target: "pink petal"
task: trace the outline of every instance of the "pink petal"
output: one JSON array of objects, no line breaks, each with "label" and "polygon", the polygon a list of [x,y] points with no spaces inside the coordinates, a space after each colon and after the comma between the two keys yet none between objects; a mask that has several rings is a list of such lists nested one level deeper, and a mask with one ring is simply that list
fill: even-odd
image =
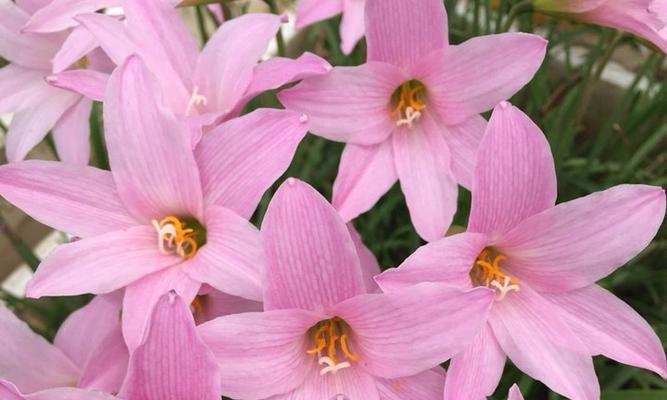
[{"label": "pink petal", "polygon": [[324,399],[330,400],[345,399],[384,400],[386,399],[379,397],[377,384],[377,380],[369,374],[362,368],[353,366],[352,368],[347,368],[332,374],[331,373],[321,376],[319,372],[319,368],[311,368],[303,384],[293,392],[282,395],[271,397],[271,400]]},{"label": "pink petal", "polygon": [[152,310],[163,295],[173,291],[187,304],[191,304],[200,289],[201,284],[189,278],[180,265],[170,268],[164,269],[147,276],[127,286],[123,302],[122,328],[125,341],[131,354],[139,346],[144,338],[150,322],[150,313],[146,310]]},{"label": "pink petal", "polygon": [[621,185],[562,204],[528,218],[503,237],[497,245],[503,253],[508,255],[508,268],[520,280],[526,280],[536,289],[553,292],[572,290],[587,286],[603,278],[632,259],[648,245],[655,236],[665,215],[665,194],[663,188],[644,185]]},{"label": "pink petal", "polygon": [[589,348],[592,355],[602,354],[623,363],[651,370],[659,374],[663,379],[667,379],[667,363],[661,341],[648,323],[628,305],[606,290],[596,285],[592,285],[584,288],[569,292],[549,294],[542,294],[549,300],[553,302],[565,313],[565,317],[579,337]]},{"label": "pink petal", "polygon": [[206,344],[216,356],[222,375],[222,388],[225,395],[236,398],[262,399],[293,390],[302,384],[308,373],[314,369],[315,356],[307,354],[306,332],[319,321],[327,317],[304,310],[275,310],[270,312],[237,314],[219,318],[198,326],[197,330]]},{"label": "pink petal", "polygon": [[32,160],[0,166],[0,195],[38,221],[55,229],[81,237],[86,237],[106,233],[136,225],[136,221],[130,216],[122,204],[111,175],[109,172],[90,167],[83,167],[48,161]]},{"label": "pink petal", "polygon": [[493,309],[488,317],[495,336],[503,350],[518,368],[535,379],[540,380],[552,390],[568,398],[592,400],[600,398],[599,385],[593,367],[592,358],[584,353],[581,342],[557,308],[525,285],[522,284],[520,292],[508,294],[502,301],[495,302]]},{"label": "pink petal", "polygon": [[33,278],[28,285],[27,292],[29,297],[38,298],[44,296],[60,296],[77,295],[86,293],[103,294],[119,289],[151,273],[179,262],[177,256],[160,254],[157,244],[157,235],[154,228],[146,225],[133,227],[87,238],[57,247],[43,260]]},{"label": "pink petal", "polygon": [[78,25],[74,18],[76,15],[92,13],[104,8],[120,5],[120,0],[53,0],[48,4],[36,11],[24,26],[24,31],[45,33],[61,31]]},{"label": "pink petal", "polygon": [[515,383],[510,389],[508,393],[508,400],[524,400],[524,397],[523,397],[519,388]]},{"label": "pink petal", "polygon": [[382,400],[441,400],[445,382],[445,370],[439,367],[437,367],[412,376],[388,380],[380,378],[376,380],[378,391]]},{"label": "pink petal", "polygon": [[241,297],[233,296],[213,289],[209,292],[198,296],[199,301],[201,305],[199,309],[195,307],[194,315],[197,325],[207,322],[221,316],[249,312],[259,312],[263,311],[263,303],[246,299]]},{"label": "pink petal", "polygon": [[460,45],[452,46],[434,53],[417,65],[413,71],[414,77],[424,83],[428,92],[428,100],[437,110],[443,121],[449,125],[458,124],[473,116],[491,109],[500,102],[508,99],[532,79],[544,59],[547,43],[541,36],[521,33],[505,33],[472,38]]},{"label": "pink petal", "polygon": [[66,163],[84,166],[88,164],[90,153],[89,130],[89,120],[92,107],[92,101],[82,97],[78,102],[68,109],[58,121],[54,127],[52,132],[59,158]]},{"label": "pink petal", "polygon": [[376,292],[380,292],[380,288],[373,278],[381,273],[380,267],[376,258],[369,248],[364,244],[360,235],[354,227],[353,223],[348,223],[347,227],[353,242],[360,261],[362,276],[366,288],[366,292],[371,293]]},{"label": "pink petal", "polygon": [[[13,117],[7,133],[6,142],[7,159],[11,162],[21,161],[26,157],[27,153],[45,137],[49,130],[53,128],[56,123],[68,109],[80,100],[81,96],[71,92],[46,86],[49,90],[43,90],[40,94],[42,96],[42,102],[34,108],[30,108],[17,112]],[[39,114],[39,118],[34,117]]]},{"label": "pink petal", "polygon": [[473,195],[468,228],[469,231],[486,233],[494,238],[512,228],[526,218],[554,206],[557,194],[555,168],[548,142],[538,127],[521,111],[505,102],[495,108],[478,152],[486,156],[478,160],[473,181],[472,191]]},{"label": "pink petal", "polygon": [[264,244],[267,265],[264,298],[265,310],[292,308],[319,310],[331,306],[365,291],[359,259],[352,240],[346,226],[333,208],[314,188],[303,182],[290,177],[275,193],[264,218],[261,231]]},{"label": "pink petal", "polygon": [[36,11],[50,3],[51,0],[16,0],[15,3],[23,10],[29,14],[34,14]]},{"label": "pink petal", "polygon": [[88,30],[97,40],[100,46],[116,65],[121,65],[124,60],[132,54],[137,52],[136,45],[128,35],[124,25],[121,21],[114,17],[98,13],[93,14],[86,14],[77,16],[75,20]]},{"label": "pink petal", "polygon": [[[97,391],[91,391],[72,388],[53,388],[19,397],[10,397],[10,400],[18,399],[19,400],[117,400],[115,397],[109,394]],[[2,386],[2,381],[0,381],[0,395],[4,395]]]},{"label": "pink petal", "polygon": [[443,2],[439,0],[368,0],[366,8],[366,38],[368,45],[368,61],[379,61],[386,62],[403,67],[408,67],[417,63],[424,57],[432,52],[446,47],[448,43],[447,15]]},{"label": "pink petal", "polygon": [[[53,65],[52,70],[55,74],[61,72],[71,67],[98,46],[97,40],[95,38],[85,27],[79,25],[72,30],[60,49],[55,55],[52,62]],[[55,0],[55,4],[61,0]]]},{"label": "pink petal", "polygon": [[275,36],[281,23],[281,17],[277,15],[258,13],[244,15],[226,22],[222,25],[210,39],[203,50],[197,62],[195,73],[195,83],[203,95],[207,97],[207,109],[222,112],[229,112],[234,109],[250,84],[254,68],[268,46],[269,41]]},{"label": "pink petal", "polygon": [[299,0],[296,12],[297,15],[296,20],[296,28],[300,29],[313,23],[328,19],[342,12],[343,0],[334,0],[323,2],[320,0]]},{"label": "pink petal", "polygon": [[349,55],[363,36],[365,32],[365,9],[366,1],[362,0],[343,0],[343,15],[340,28],[341,40],[341,49],[344,54]]},{"label": "pink petal", "polygon": [[130,58],[112,74],[108,87],[104,114],[105,132],[111,168],[121,198],[130,211],[141,218],[159,220],[167,216],[192,216],[201,220],[203,199],[198,168],[192,152],[185,125],[180,122],[167,110],[161,107],[160,90],[151,75],[137,56]]},{"label": "pink petal", "polygon": [[308,130],[308,126],[299,114],[282,110],[260,109],[245,116],[228,121],[205,135],[195,151],[197,162],[201,170],[202,182],[207,204],[216,204],[231,209],[244,218],[250,218],[265,191],[282,175],[290,164],[299,143]]},{"label": "pink petal", "polygon": [[7,60],[25,67],[45,70],[51,68],[50,61],[58,50],[64,39],[64,35],[38,35],[30,33],[23,33],[22,28],[30,16],[12,1],[4,1],[0,3],[0,55]]},{"label": "pink petal", "polygon": [[22,392],[26,393],[46,389],[51,387],[76,385],[78,378],[78,369],[59,349],[53,346],[40,336],[33,332],[30,328],[3,305],[0,305],[0,352],[0,376],[16,385]]},{"label": "pink petal", "polygon": [[309,118],[311,129],[315,134],[333,140],[367,145],[379,143],[386,139],[395,128],[395,120],[390,117],[391,99],[392,94],[406,79],[402,71],[392,65],[381,63],[371,63],[356,67],[336,67],[329,74],[308,78],[293,88],[281,91],[278,95],[279,100],[289,109],[306,114]]},{"label": "pink petal", "polygon": [[226,293],[258,301],[262,301],[262,283],[264,260],[259,231],[253,225],[230,210],[223,207],[215,206],[207,209],[206,214],[207,242],[197,253],[193,259],[189,262],[185,271],[191,278],[199,282],[206,283]]},{"label": "pink petal", "polygon": [[10,113],[33,106],[37,106],[43,102],[43,99],[56,90],[47,85],[44,81],[44,77],[45,71],[26,68],[13,64],[9,64],[0,69],[0,93],[4,93],[0,99],[0,113]]},{"label": "pink petal", "polygon": [[488,239],[485,235],[466,232],[450,236],[427,244],[419,248],[411,255],[397,268],[392,268],[385,271],[375,279],[384,291],[394,291],[423,282],[440,282],[455,286],[463,289],[471,287],[470,271],[480,253],[488,245]]},{"label": "pink petal", "polygon": [[544,0],[538,2],[538,8],[545,11],[564,12],[574,13],[588,11],[598,7],[602,4],[607,2],[609,0],[568,0],[564,1]]},{"label": "pink petal", "polygon": [[379,144],[368,146],[364,146],[352,144],[347,144],[343,151],[339,166],[338,174],[334,183],[332,203],[344,220],[349,221],[370,210],[377,201],[396,183],[397,179],[394,161],[392,143],[389,139]]},{"label": "pink petal", "polygon": [[485,326],[470,345],[462,352],[452,357],[449,366],[445,388],[445,400],[465,399],[470,400],[485,400],[492,395],[501,379],[506,357],[499,345],[489,325],[485,323]]},{"label": "pink petal", "polygon": [[130,365],[124,388],[125,397],[129,400],[220,400],[220,377],[213,354],[207,348],[195,329],[194,321],[188,305],[177,295],[170,293],[161,297],[153,310],[150,326],[141,344],[131,356]]},{"label": "pink petal", "polygon": [[338,316],[347,322],[352,329],[354,341],[353,349],[359,356],[365,368],[373,375],[386,378],[395,378],[412,375],[436,366],[466,348],[475,336],[482,328],[493,300],[493,292],[485,288],[478,288],[464,292],[442,284],[423,283],[412,287],[385,294],[370,294],[357,296],[335,306],[330,313]]},{"label": "pink petal", "polygon": [[443,237],[447,231],[456,212],[458,188],[453,178],[450,167],[450,155],[448,147],[442,136],[439,124],[429,113],[425,113],[412,128],[402,128],[393,134],[393,147],[396,169],[415,230],[425,240],[432,241]]},{"label": "pink petal", "polygon": [[46,81],[51,85],[56,87],[74,92],[87,97],[92,100],[99,101],[104,101],[107,83],[109,76],[108,74],[92,70],[78,69],[80,70],[69,70],[53,75],[46,77]]},{"label": "pink petal", "polygon": [[253,69],[253,74],[252,79],[244,95],[242,100],[238,103],[235,111],[240,112],[242,107],[250,100],[261,93],[270,90],[277,89],[288,83],[327,73],[332,69],[331,65],[324,59],[310,52],[306,52],[296,59],[292,59],[280,57],[274,57],[268,60],[258,64]]},{"label": "pink petal", "polygon": [[474,170],[477,160],[477,153],[488,123],[483,117],[476,115],[461,123],[456,125],[450,125],[445,128],[443,135],[450,151],[451,157],[451,170],[454,177],[460,185],[470,190],[473,182]]},{"label": "pink petal", "polygon": [[117,393],[120,389],[127,372],[129,358],[129,354],[119,325],[118,329],[114,330],[107,335],[91,355],[88,361],[84,367],[79,382],[79,387],[89,389],[100,390],[111,393]]}]

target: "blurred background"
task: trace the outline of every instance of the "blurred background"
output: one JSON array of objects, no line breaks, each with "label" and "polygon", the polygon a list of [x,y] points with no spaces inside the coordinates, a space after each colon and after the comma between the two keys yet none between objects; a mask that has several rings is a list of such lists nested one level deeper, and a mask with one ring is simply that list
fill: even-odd
[{"label": "blurred background", "polygon": [[[535,78],[510,101],[525,111],[544,131],[552,147],[559,181],[559,203],[622,183],[640,183],[667,187],[667,71],[664,54],[636,37],[610,29],[549,17],[516,7],[521,2],[505,0],[446,0],[451,43],[460,43],[474,36],[510,30],[539,33],[550,41],[545,62]],[[10,304],[38,332],[51,339],[64,318],[87,301],[87,297],[27,300],[22,297],[25,283],[41,259],[57,244],[69,240],[64,234],[51,231],[0,199],[0,298]],[[657,238],[642,254],[601,283],[630,305],[649,321],[665,344],[667,339],[667,225],[663,224]],[[339,17],[322,22],[296,33],[293,27],[293,2],[253,1],[222,1],[220,6],[227,17],[257,11],[287,12],[291,18],[282,31],[284,44],[279,50],[292,58],[307,50],[326,58],[333,65],[358,65],[365,61],[365,45],[362,41],[348,58],[340,52]],[[397,266],[422,243],[412,227],[402,194],[397,185],[369,212],[353,223],[384,269]],[[595,361],[605,400],[667,400],[667,383],[654,374],[597,357]],[[309,182],[329,198],[343,146],[308,134],[285,176],[294,176]],[[495,399],[504,399],[512,382],[520,383],[526,399],[556,399],[561,398],[508,364]],[[219,23],[212,12],[204,6],[181,8],[183,16],[203,44]],[[105,167],[101,120],[101,107],[97,104],[91,117],[93,155],[90,164]],[[470,204],[470,195],[462,187],[454,230],[465,226]],[[48,138],[28,156],[40,159],[55,159],[52,141]],[[247,111],[260,107],[280,107],[273,92],[254,98]],[[282,179],[265,196],[252,221],[259,226],[270,197]],[[0,148],[11,116],[1,115]],[[279,51],[277,41],[267,52],[267,57]],[[3,149],[0,153],[0,163],[6,163]]]}]

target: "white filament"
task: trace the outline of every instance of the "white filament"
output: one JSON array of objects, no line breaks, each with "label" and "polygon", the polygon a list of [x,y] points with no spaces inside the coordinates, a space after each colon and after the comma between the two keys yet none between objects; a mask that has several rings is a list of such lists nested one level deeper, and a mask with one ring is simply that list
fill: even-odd
[{"label": "white filament", "polygon": [[520,288],[517,284],[511,284],[511,279],[506,275],[502,284],[496,280],[489,282],[491,286],[497,289],[498,291],[496,294],[496,300],[503,300],[508,292],[515,291],[519,292]]},{"label": "white filament", "polygon": [[335,374],[338,371],[349,367],[352,365],[347,361],[340,363],[336,364],[331,358],[324,356],[326,357],[320,357],[318,361],[320,365],[326,364],[327,366],[320,371],[320,375],[322,376],[330,372]]},{"label": "white filament", "polygon": [[193,92],[191,96],[187,105],[185,115],[188,116],[190,115],[195,105],[199,105],[202,104],[206,105],[207,103],[207,98],[198,92],[199,88],[199,87],[195,85],[193,89]]},{"label": "white filament", "polygon": [[407,107],[405,111],[405,118],[398,119],[396,123],[397,126],[408,125],[409,128],[412,128],[413,124],[414,121],[418,120],[421,116],[421,112],[416,110],[415,109],[411,107]]}]

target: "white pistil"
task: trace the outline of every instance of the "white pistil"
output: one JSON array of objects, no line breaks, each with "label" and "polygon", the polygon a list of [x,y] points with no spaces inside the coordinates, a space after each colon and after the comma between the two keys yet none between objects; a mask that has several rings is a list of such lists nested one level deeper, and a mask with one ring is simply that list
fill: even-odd
[{"label": "white pistil", "polygon": [[496,280],[491,281],[489,285],[499,290],[496,294],[496,300],[503,300],[507,293],[514,291],[519,291],[520,287],[515,284],[511,284],[511,279],[506,275],[502,284]]},{"label": "white pistil", "polygon": [[421,112],[416,110],[415,109],[411,107],[407,107],[405,110],[405,118],[402,118],[398,119],[396,124],[397,126],[408,125],[409,128],[412,128],[413,124],[414,121],[418,120],[421,116]]},{"label": "white pistil", "polygon": [[318,361],[320,365],[326,364],[327,366],[320,371],[320,375],[322,376],[330,372],[335,374],[338,371],[349,367],[352,365],[347,361],[340,363],[336,364],[331,358],[324,356],[326,357],[320,357]]},{"label": "white pistil", "polygon": [[206,105],[207,103],[207,98],[198,92],[199,88],[199,87],[195,85],[193,89],[193,92],[190,98],[186,108],[185,115],[189,117],[195,105],[199,105],[202,104]]},{"label": "white pistil", "polygon": [[165,241],[169,248],[173,247],[176,234],[176,229],[174,225],[170,224],[165,224],[164,226],[160,226],[160,223],[156,220],[152,220],[152,223],[158,234],[158,245],[159,249],[162,254],[170,254],[171,251],[165,248]]}]

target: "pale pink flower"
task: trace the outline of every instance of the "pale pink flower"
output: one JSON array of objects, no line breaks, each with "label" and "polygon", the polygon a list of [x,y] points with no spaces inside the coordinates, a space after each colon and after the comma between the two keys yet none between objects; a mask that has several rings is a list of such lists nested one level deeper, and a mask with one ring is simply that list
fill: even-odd
[{"label": "pale pink flower", "polygon": [[94,298],[88,305],[75,312],[63,323],[56,336],[54,344],[50,344],[42,337],[31,331],[29,327],[4,306],[0,305],[0,330],[3,334],[0,338],[0,399],[15,399],[4,393],[13,393],[17,399],[61,399],[55,394],[60,393],[81,397],[64,397],[75,399],[105,399],[113,397],[103,395],[86,397],[88,392],[71,388],[103,391],[109,393],[117,393],[126,374],[128,362],[128,351],[123,340],[119,315],[122,297],[119,292]]},{"label": "pale pink flower", "polygon": [[59,157],[65,162],[84,165],[89,161],[89,118],[92,102],[81,95],[50,86],[44,79],[53,73],[67,70],[74,73],[99,70],[108,71],[111,66],[108,59],[97,47],[91,35],[81,27],[66,31],[47,34],[26,33],[21,30],[31,14],[39,11],[46,1],[20,1],[16,3],[9,0],[0,0],[0,55],[11,63],[0,70],[0,113],[14,113],[6,140],[7,157],[10,162],[19,161],[52,130],[54,140]]},{"label": "pale pink flower", "polygon": [[368,62],[360,67],[336,67],[327,75],[308,78],[293,88],[281,92],[278,97],[288,109],[299,110],[310,117],[312,131],[317,135],[346,143],[333,191],[333,204],[347,222],[370,208],[399,179],[416,230],[425,240],[435,240],[442,237],[451,223],[457,204],[457,182],[469,189],[477,150],[487,122],[478,114],[488,110],[499,102],[511,96],[532,78],[542,62],[547,42],[539,36],[515,33],[477,37],[456,46],[447,44],[447,17],[442,0],[369,0],[366,9],[367,24]]},{"label": "pale pink flower", "polygon": [[81,240],[59,246],[41,263],[27,290],[29,296],[70,295],[85,293],[105,293],[124,287],[123,329],[127,345],[133,350],[142,336],[147,320],[147,312],[162,294],[174,289],[185,301],[192,301],[203,283],[230,294],[257,300],[263,299],[261,273],[263,262],[257,229],[248,221],[265,190],[285,171],[308,127],[304,117],[290,111],[263,109],[230,121],[211,131],[193,152],[184,124],[167,109],[160,106],[160,89],[138,57],[131,57],[111,75],[105,105],[105,134],[112,172],[45,161],[29,161],[0,166],[0,195],[46,225],[82,238]]},{"label": "pale pink flower", "polygon": [[646,39],[665,52],[667,52],[667,7],[667,1],[663,0],[534,0],[534,9],[552,14],[561,15],[594,24],[606,26],[630,32]]},{"label": "pale pink flower", "polygon": [[299,29],[316,22],[321,21],[342,13],[342,18],[340,26],[341,46],[341,50],[344,54],[349,55],[363,36],[365,32],[365,17],[364,13],[366,0],[299,0],[297,4],[296,17],[296,28]]},{"label": "pale pink flower", "polygon": [[522,112],[505,102],[495,108],[482,142],[472,185],[472,206],[467,232],[442,239],[420,248],[397,269],[386,271],[376,279],[383,290],[396,290],[421,282],[447,282],[458,287],[490,287],[496,291],[496,300],[489,315],[487,325],[466,350],[454,356],[449,367],[445,393],[446,400],[483,399],[494,391],[501,376],[506,356],[520,369],[562,395],[575,400],[597,400],[600,395],[591,355],[603,354],[620,362],[653,370],[665,378],[667,374],[665,354],[659,339],[648,324],[626,304],[595,283],[630,260],[648,245],[657,232],[665,213],[665,192],[659,187],[640,185],[623,185],[555,206],[557,186],[553,160],[548,143],[538,127]]},{"label": "pale pink flower", "polygon": [[267,211],[261,230],[266,262],[266,276],[264,290],[264,312],[229,315],[200,325],[197,330],[218,360],[222,374],[223,393],[234,398],[252,399],[292,399],[329,400],[341,395],[351,400],[371,400],[404,398],[441,399],[444,382],[443,369],[430,370],[468,344],[480,327],[494,295],[484,287],[465,292],[442,284],[427,283],[389,294],[369,293],[362,268],[374,269],[371,262],[362,264],[353,239],[341,218],[320,194],[303,182],[290,178],[278,189]]},{"label": "pale pink flower", "polygon": [[524,398],[519,388],[515,383],[510,389],[508,395],[508,400],[524,400]]}]

